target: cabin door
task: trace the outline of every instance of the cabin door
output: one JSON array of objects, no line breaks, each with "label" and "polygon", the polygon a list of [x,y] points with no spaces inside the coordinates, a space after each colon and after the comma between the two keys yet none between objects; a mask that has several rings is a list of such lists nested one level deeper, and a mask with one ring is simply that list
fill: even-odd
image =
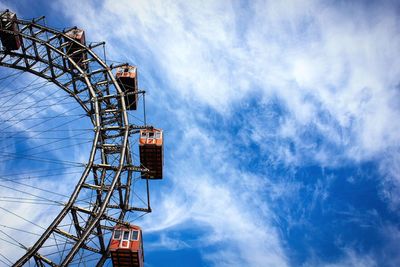
[{"label": "cabin door", "polygon": [[129,248],[130,246],[130,231],[125,231],[124,229],[122,237],[120,244],[120,248]]}]

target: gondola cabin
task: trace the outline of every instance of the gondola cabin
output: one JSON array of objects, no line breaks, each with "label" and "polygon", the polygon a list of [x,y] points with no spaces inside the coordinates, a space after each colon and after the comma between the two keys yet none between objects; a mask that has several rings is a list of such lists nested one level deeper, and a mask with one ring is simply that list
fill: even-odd
[{"label": "gondola cabin", "polygon": [[140,130],[139,147],[140,157],[140,161],[141,165],[149,170],[149,172],[142,172],[141,177],[145,179],[162,179],[163,175],[163,130],[154,128],[152,129],[148,129]]},{"label": "gondola cabin", "polygon": [[138,91],[137,72],[137,68],[134,66],[126,66],[124,67],[118,68],[116,73],[116,77],[118,84],[123,91],[125,95],[124,100],[125,98],[126,109],[129,110],[136,110],[137,108]]},{"label": "gondola cabin", "polygon": [[[80,45],[74,42],[69,40],[65,40],[65,41],[70,43],[66,46],[66,53],[81,69],[86,70],[87,68],[87,62],[85,62],[87,58],[87,53],[85,49]],[[85,34],[84,30],[78,29],[73,29],[65,33],[66,35],[79,43],[83,45],[85,45]],[[68,63],[70,68],[74,68],[74,65],[72,63],[68,61]]]},{"label": "gondola cabin", "polygon": [[144,255],[143,248],[142,231],[140,227],[132,225],[128,226],[122,226],[120,225],[115,227],[112,236],[109,249],[111,254],[112,262],[114,267],[144,267]]},{"label": "gondola cabin", "polygon": [[17,17],[16,14],[7,10],[2,14],[1,15],[1,25],[0,23],[1,28],[0,37],[2,44],[5,49],[6,50],[10,51],[11,50],[17,50],[20,48],[22,40],[20,35],[18,35],[19,29],[18,30],[18,25],[16,21]]}]

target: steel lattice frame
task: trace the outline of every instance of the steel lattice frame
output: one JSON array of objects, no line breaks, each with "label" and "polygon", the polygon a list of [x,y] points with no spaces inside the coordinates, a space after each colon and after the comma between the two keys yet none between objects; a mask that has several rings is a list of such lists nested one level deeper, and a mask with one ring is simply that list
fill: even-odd
[{"label": "steel lattice frame", "polygon": [[[152,128],[145,125],[133,125],[129,123],[124,94],[111,71],[119,66],[109,66],[93,50],[100,45],[83,45],[72,39],[65,34],[67,30],[61,31],[47,27],[41,18],[36,20],[29,21],[19,19],[15,21],[18,25],[22,43],[21,48],[16,51],[0,50],[0,66],[17,69],[32,73],[54,83],[61,88],[77,101],[90,118],[94,126],[94,137],[89,158],[84,171],[68,202],[58,215],[32,247],[28,248],[25,255],[20,258],[13,266],[21,266],[28,262],[37,266],[66,266],[73,263],[74,257],[79,253],[95,254],[94,260],[97,266],[102,266],[108,257],[108,237],[115,224],[129,224],[123,220],[127,211],[150,212],[148,179],[146,180],[147,200],[147,207],[131,207],[129,201],[130,192],[133,172],[147,172],[146,167],[134,166],[129,143],[129,139],[132,134],[138,133],[139,129]],[[87,58],[84,63],[88,65],[88,69],[84,70],[72,60],[66,49],[73,42],[82,49],[73,53],[87,53]],[[65,251],[60,258],[58,254],[54,257],[44,255],[49,252],[45,247],[50,247],[58,240],[62,240]],[[79,199],[90,194],[95,194],[95,200],[88,204]],[[111,198],[118,199],[118,203],[112,203]],[[0,31],[11,33],[8,31],[0,28]],[[73,227],[65,227],[72,223]]]}]

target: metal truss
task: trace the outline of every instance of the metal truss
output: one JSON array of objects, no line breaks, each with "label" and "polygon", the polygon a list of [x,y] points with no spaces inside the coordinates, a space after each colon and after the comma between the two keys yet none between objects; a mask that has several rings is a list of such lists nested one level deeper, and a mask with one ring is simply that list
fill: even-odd
[{"label": "metal truss", "polygon": [[[17,19],[18,33],[22,40],[21,49],[10,51],[3,48],[0,51],[0,66],[16,69],[32,73],[55,84],[66,92],[78,102],[92,122],[94,135],[91,151],[85,168],[79,181],[65,206],[32,247],[28,248],[26,252],[13,266],[22,266],[26,264],[37,266],[63,266],[72,265],[78,261],[77,255],[84,256],[98,266],[102,266],[109,256],[108,247],[111,231],[116,224],[129,224],[123,220],[127,212],[134,211],[146,213],[151,211],[149,200],[149,187],[148,180],[144,180],[147,193],[147,207],[133,207],[129,203],[133,172],[147,172],[146,168],[133,165],[133,158],[129,143],[130,136],[138,133],[140,129],[151,128],[151,126],[130,124],[128,117],[123,88],[118,85],[113,73],[113,69],[127,64],[115,66],[106,64],[102,58],[96,54],[96,49],[101,47],[104,43],[84,45],[67,36],[66,32],[71,29],[62,31],[47,27],[42,18],[35,20],[25,20]],[[77,53],[86,53],[85,61],[78,64],[71,58]],[[73,43],[81,49],[69,54],[68,48]],[[63,247],[63,253],[54,253],[54,246],[59,246]],[[11,33],[13,32],[0,28],[0,32]],[[88,201],[86,199],[91,195],[96,196]]]}]

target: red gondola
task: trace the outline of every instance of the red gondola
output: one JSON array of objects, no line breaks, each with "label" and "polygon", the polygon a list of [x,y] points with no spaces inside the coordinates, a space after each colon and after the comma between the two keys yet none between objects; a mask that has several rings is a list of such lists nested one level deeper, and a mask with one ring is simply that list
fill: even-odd
[{"label": "red gondola", "polygon": [[[66,40],[66,42],[70,42],[66,47],[66,54],[69,55],[72,60],[75,61],[80,68],[84,70],[87,70],[87,62],[85,62],[87,58],[87,54],[85,49],[82,49],[82,46],[74,42],[72,42],[68,40]],[[85,45],[85,35],[84,30],[78,29],[73,29],[65,33],[67,36],[73,39],[83,45]],[[74,65],[70,62],[68,62],[70,68],[74,68]]]},{"label": "red gondola", "polygon": [[154,128],[150,129],[140,130],[139,147],[140,157],[140,161],[141,165],[149,170],[149,172],[142,172],[141,177],[145,179],[162,179],[163,175],[163,130]]},{"label": "red gondola", "polygon": [[18,25],[15,21],[17,18],[16,14],[7,10],[2,14],[1,15],[1,21],[0,25],[2,30],[6,30],[10,32],[6,32],[2,31],[0,33],[0,37],[2,44],[6,51],[7,50],[17,50],[20,48],[21,44],[21,36],[17,34],[19,33]]},{"label": "red gondola", "polygon": [[129,110],[136,110],[137,108],[137,95],[138,91],[137,72],[137,68],[134,66],[126,66],[124,67],[118,68],[116,73],[116,77],[118,84],[121,88],[125,94],[125,98],[126,109]]},{"label": "red gondola", "polygon": [[143,248],[142,231],[140,227],[132,225],[128,226],[122,226],[121,225],[114,227],[113,233],[109,248],[113,264],[114,267],[144,267],[144,255]]}]

